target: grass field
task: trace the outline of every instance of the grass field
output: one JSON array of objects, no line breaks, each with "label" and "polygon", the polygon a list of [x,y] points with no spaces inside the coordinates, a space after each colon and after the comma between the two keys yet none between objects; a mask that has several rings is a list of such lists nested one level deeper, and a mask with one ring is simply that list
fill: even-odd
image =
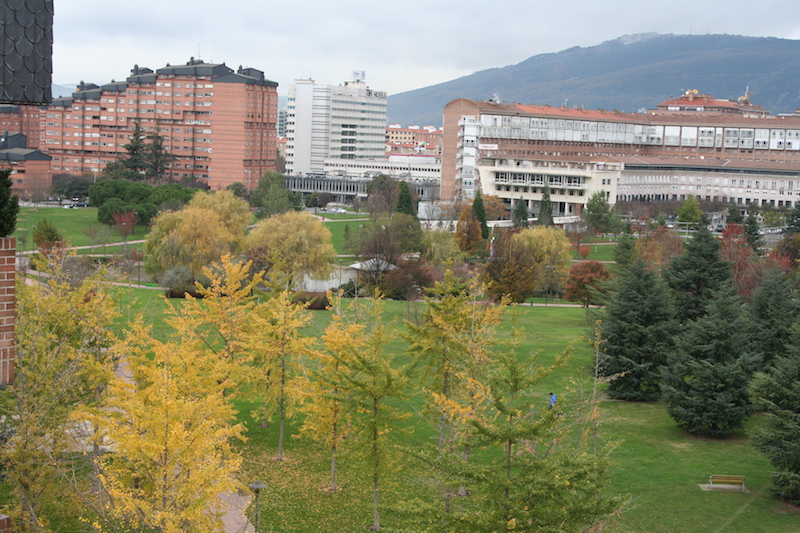
[{"label": "grass field", "polygon": [[[750,421],[746,429],[725,440],[696,438],[678,430],[660,403],[637,403],[606,401],[603,405],[602,434],[604,439],[618,443],[612,455],[611,492],[630,496],[633,501],[618,523],[605,532],[748,532],[753,531],[790,532],[800,530],[799,510],[773,499],[769,490],[769,463],[749,444],[747,433],[761,422],[757,417]],[[262,529],[275,532],[353,532],[363,530],[370,519],[369,485],[363,480],[352,454],[344,450],[339,459],[339,478],[344,488],[333,495],[323,490],[329,476],[329,459],[322,448],[304,438],[289,438],[285,444],[287,460],[280,464],[272,459],[276,453],[277,426],[262,428],[251,415],[257,404],[248,393],[236,400],[240,421],[247,426],[248,441],[240,446],[246,460],[240,478],[246,483],[258,479],[267,483],[260,500]],[[550,362],[554,354],[576,338],[589,333],[582,308],[520,307],[520,326],[528,336],[518,353],[525,354],[541,350],[541,364]],[[589,344],[581,341],[569,365],[548,378],[538,391],[544,407],[549,390],[558,391],[560,404],[565,411],[574,406],[578,395],[572,383],[586,380],[592,356]],[[424,495],[428,490],[421,480],[427,469],[422,465],[400,455],[404,466],[381,496],[387,505],[382,519],[388,530],[401,519],[391,507],[407,494]],[[433,438],[434,431],[421,414],[422,394],[413,394],[398,406],[413,414],[402,429],[399,443],[414,446]],[[122,304],[131,314],[143,308],[154,323],[163,323],[163,302],[155,291],[135,290]],[[746,475],[749,493],[727,492],[703,492],[699,487],[712,474]],[[421,303],[387,302],[387,318],[401,328],[403,319],[415,319],[423,310]],[[318,337],[331,318],[328,311],[314,311],[307,335]],[[386,349],[396,354],[398,364],[405,362],[405,343],[397,337]],[[289,421],[289,434],[296,436],[301,422],[298,416]]]},{"label": "grass field", "polygon": [[[769,490],[769,463],[749,444],[748,433],[762,422],[758,417],[751,419],[745,429],[724,440],[697,438],[679,431],[660,403],[636,403],[609,401],[603,402],[602,437],[615,443],[610,492],[630,496],[632,503],[617,524],[603,530],[624,533],[643,532],[738,532],[765,531],[780,533],[800,531],[800,511],[774,499]],[[289,420],[286,459],[282,464],[272,460],[276,452],[277,426],[263,428],[252,416],[259,403],[251,390],[235,399],[240,421],[246,426],[248,440],[239,447],[245,459],[240,478],[245,484],[259,478],[267,484],[260,497],[261,531],[334,533],[363,531],[370,520],[371,503],[368,483],[363,479],[354,456],[345,448],[338,462],[342,490],[334,494],[323,491],[329,472],[329,459],[321,447],[304,438],[294,438],[302,421],[298,416]],[[558,350],[582,335],[590,335],[583,308],[519,306],[520,326],[528,336],[518,352],[523,355],[541,350],[541,363],[548,364]],[[574,383],[586,383],[592,358],[589,343],[580,342],[569,365],[550,376],[536,392],[545,407],[549,390],[559,393],[559,405],[567,412],[575,407],[578,396]],[[164,320],[167,304],[158,290],[120,289],[120,318],[115,327],[119,329],[141,312],[157,337],[164,338],[170,331]],[[401,520],[392,506],[411,493],[424,497],[430,490],[422,483],[427,467],[399,454],[403,466],[383,492],[382,499],[387,504],[382,519],[388,531]],[[84,225],[97,223],[94,209],[41,209],[22,213],[20,227],[31,227],[45,216],[78,245]],[[422,413],[422,394],[418,391],[396,405],[412,415],[400,430],[399,443],[415,447],[433,438],[434,431]],[[749,493],[725,492],[703,492],[698,486],[712,474],[746,475]],[[415,320],[423,312],[423,303],[386,302],[387,317],[399,331],[404,319]],[[314,311],[306,335],[318,339],[331,317],[328,311]],[[386,349],[396,355],[398,364],[406,363],[405,344],[398,336]],[[345,222],[328,222],[338,251],[342,249]],[[8,486],[0,482],[0,503],[8,498]],[[614,247],[600,245],[598,255]],[[181,300],[171,300],[170,305],[182,306]],[[359,222],[349,222],[352,232]]]},{"label": "grass field", "polygon": [[[603,244],[593,244],[581,245],[588,247],[590,251],[589,255],[585,258],[586,260],[605,261],[614,261],[613,253],[617,243],[605,243]],[[578,255],[574,246],[572,246],[570,250],[571,256],[576,259],[584,259]]]},{"label": "grass field", "polygon": [[[100,245],[103,243],[122,242],[122,237],[116,232],[107,226],[97,222],[97,208],[86,208],[68,209],[53,207],[22,207],[18,216],[17,228],[13,236],[17,238],[17,246],[19,251],[30,250],[34,247],[32,238],[34,227],[45,218],[57,228],[67,242],[72,246],[88,246],[94,244]],[[149,229],[138,225],[135,233],[129,236],[129,240],[138,240],[143,239]],[[113,247],[107,247],[103,252],[102,245],[93,250],[81,250],[80,253],[117,253]],[[95,236],[95,243],[90,236],[93,232]]]}]

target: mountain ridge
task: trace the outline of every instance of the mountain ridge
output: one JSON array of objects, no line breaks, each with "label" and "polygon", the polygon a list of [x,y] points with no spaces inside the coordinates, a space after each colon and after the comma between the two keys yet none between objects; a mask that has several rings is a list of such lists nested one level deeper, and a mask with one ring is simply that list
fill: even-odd
[{"label": "mountain ridge", "polygon": [[554,106],[564,105],[631,112],[655,108],[657,104],[692,88],[719,98],[737,99],[749,88],[752,102],[770,110],[774,114],[793,111],[800,106],[800,89],[796,81],[800,76],[800,40],[720,34],[686,35],[644,33],[626,35],[588,47],[578,47],[532,56],[514,65],[491,68],[435,85],[388,96],[388,121],[405,125],[441,125],[444,104],[457,98],[480,100],[496,98],[501,101]]}]

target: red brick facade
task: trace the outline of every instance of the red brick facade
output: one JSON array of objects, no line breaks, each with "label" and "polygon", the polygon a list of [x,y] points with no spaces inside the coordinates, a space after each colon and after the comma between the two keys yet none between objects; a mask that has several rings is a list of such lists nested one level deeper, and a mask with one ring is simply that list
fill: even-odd
[{"label": "red brick facade", "polygon": [[[14,378],[14,341],[15,287],[15,266],[16,246],[15,237],[0,238],[0,384],[7,384],[12,382]],[[5,531],[0,525],[0,533]]]},{"label": "red brick facade", "polygon": [[4,515],[0,515],[0,533],[12,533],[12,525],[10,517]]}]

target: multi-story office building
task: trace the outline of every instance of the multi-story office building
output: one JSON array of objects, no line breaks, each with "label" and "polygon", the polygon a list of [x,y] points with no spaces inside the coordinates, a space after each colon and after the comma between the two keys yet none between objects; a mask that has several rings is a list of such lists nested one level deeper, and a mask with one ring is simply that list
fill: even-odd
[{"label": "multi-story office building", "polygon": [[287,172],[295,174],[324,173],[325,159],[348,160],[380,159],[384,157],[386,120],[386,93],[369,89],[364,80],[364,72],[353,72],[353,80],[337,86],[319,84],[311,79],[298,79],[290,88],[287,104],[287,131],[286,162]]},{"label": "multi-story office building", "polygon": [[235,71],[223,64],[211,64],[192,59],[185,65],[164,67],[154,71],[136,66],[124,82],[113,82],[100,86],[82,83],[71,97],[55,99],[43,114],[40,148],[52,156],[52,173],[77,174],[100,171],[108,164],[127,154],[123,146],[129,142],[131,132],[137,123],[146,132],[157,132],[163,137],[166,149],[176,157],[167,172],[169,179],[194,178],[208,181],[210,189],[220,189],[238,181],[252,187],[264,170],[275,170],[278,106],[277,83],[267,80],[260,70],[240,67]]},{"label": "multi-story office building", "polygon": [[764,116],[759,112],[681,108],[670,115],[666,104],[660,112],[626,113],[489,102],[458,99],[445,106],[441,190],[443,200],[472,197],[479,187],[484,194],[498,195],[510,205],[523,200],[533,214],[537,214],[544,184],[548,183],[556,215],[578,215],[592,193],[603,191],[610,202],[638,199],[683,200],[690,195],[740,205],[752,204],[791,208],[800,198],[800,116]]}]

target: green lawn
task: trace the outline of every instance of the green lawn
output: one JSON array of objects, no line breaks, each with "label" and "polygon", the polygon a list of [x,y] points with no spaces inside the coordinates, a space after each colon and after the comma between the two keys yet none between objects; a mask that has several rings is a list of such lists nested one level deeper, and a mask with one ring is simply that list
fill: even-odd
[{"label": "green lawn", "polygon": [[[618,443],[612,455],[611,492],[631,497],[632,503],[616,525],[603,530],[623,533],[644,532],[800,532],[800,515],[796,509],[776,501],[769,492],[769,463],[748,443],[747,432],[761,423],[757,417],[749,422],[747,428],[726,440],[696,438],[678,431],[661,403],[634,403],[610,401],[603,403],[602,438]],[[240,478],[245,484],[258,478],[267,484],[260,497],[262,531],[339,533],[361,531],[370,520],[370,487],[360,474],[354,454],[345,447],[338,461],[342,491],[332,494],[322,490],[329,474],[329,459],[321,447],[304,438],[294,438],[302,421],[297,415],[289,421],[285,461],[280,464],[271,459],[276,453],[277,425],[264,428],[251,416],[258,403],[253,391],[245,391],[235,400],[240,420],[247,428],[247,441],[239,446],[245,459]],[[591,334],[583,308],[518,306],[519,326],[527,336],[517,352],[522,356],[539,352],[542,365],[551,362],[555,353],[580,336]],[[584,341],[578,344],[570,364],[549,377],[537,391],[544,408],[549,390],[559,393],[559,405],[567,413],[576,408],[581,383],[585,387],[592,358],[590,346]],[[119,289],[121,317],[114,326],[120,330],[140,312],[159,338],[164,338],[171,330],[164,322],[167,305],[183,305],[181,300],[164,301],[159,290]],[[403,467],[388,483],[381,497],[387,505],[382,518],[388,530],[401,519],[392,506],[409,495],[436,497],[422,481],[427,467],[399,454]],[[95,209],[23,208],[18,229],[29,228],[46,216],[76,245],[89,244],[82,228],[97,224]],[[400,429],[399,443],[416,447],[432,438],[435,432],[422,415],[423,395],[417,386],[397,406],[412,415]],[[698,486],[712,474],[745,474],[750,494],[730,492],[703,492]],[[419,320],[424,303],[388,302],[385,316],[400,329],[404,320]],[[353,233],[361,222],[327,221],[338,253],[343,253],[345,223]],[[317,340],[332,317],[329,311],[312,311],[313,320],[305,334]],[[398,335],[386,349],[395,354],[398,365],[407,362],[405,344]],[[588,259],[609,260],[613,245],[599,245]],[[8,497],[7,485],[0,484],[0,501]],[[508,335],[509,325],[507,320],[501,338]],[[591,320],[597,319],[597,311],[592,310]]]},{"label": "green lawn", "polygon": [[[590,252],[588,256],[585,258],[586,260],[605,261],[614,261],[613,253],[617,243],[611,244],[583,244],[580,246],[585,246],[589,248]],[[577,252],[574,245],[570,250],[571,256],[575,259],[584,259],[577,254]]]},{"label": "green lawn", "polygon": [[[97,221],[97,208],[84,208],[68,209],[53,207],[22,207],[18,216],[17,228],[13,236],[17,238],[17,244],[18,250],[31,250],[33,246],[32,236],[35,225],[45,218],[55,226],[70,245],[75,246],[84,246],[114,242],[122,242],[122,237],[115,231]],[[129,240],[142,240],[149,229],[138,225],[133,235],[129,236]],[[88,253],[112,253],[110,246],[103,252],[101,246]],[[94,235],[95,242],[91,242]]]},{"label": "green lawn", "polygon": [[323,224],[332,232],[332,242],[337,254],[345,254],[350,253],[345,248],[344,240],[345,227],[349,227],[350,234],[354,234],[358,230],[360,225],[364,223],[365,218],[353,219],[345,219],[333,221],[328,221]]}]

